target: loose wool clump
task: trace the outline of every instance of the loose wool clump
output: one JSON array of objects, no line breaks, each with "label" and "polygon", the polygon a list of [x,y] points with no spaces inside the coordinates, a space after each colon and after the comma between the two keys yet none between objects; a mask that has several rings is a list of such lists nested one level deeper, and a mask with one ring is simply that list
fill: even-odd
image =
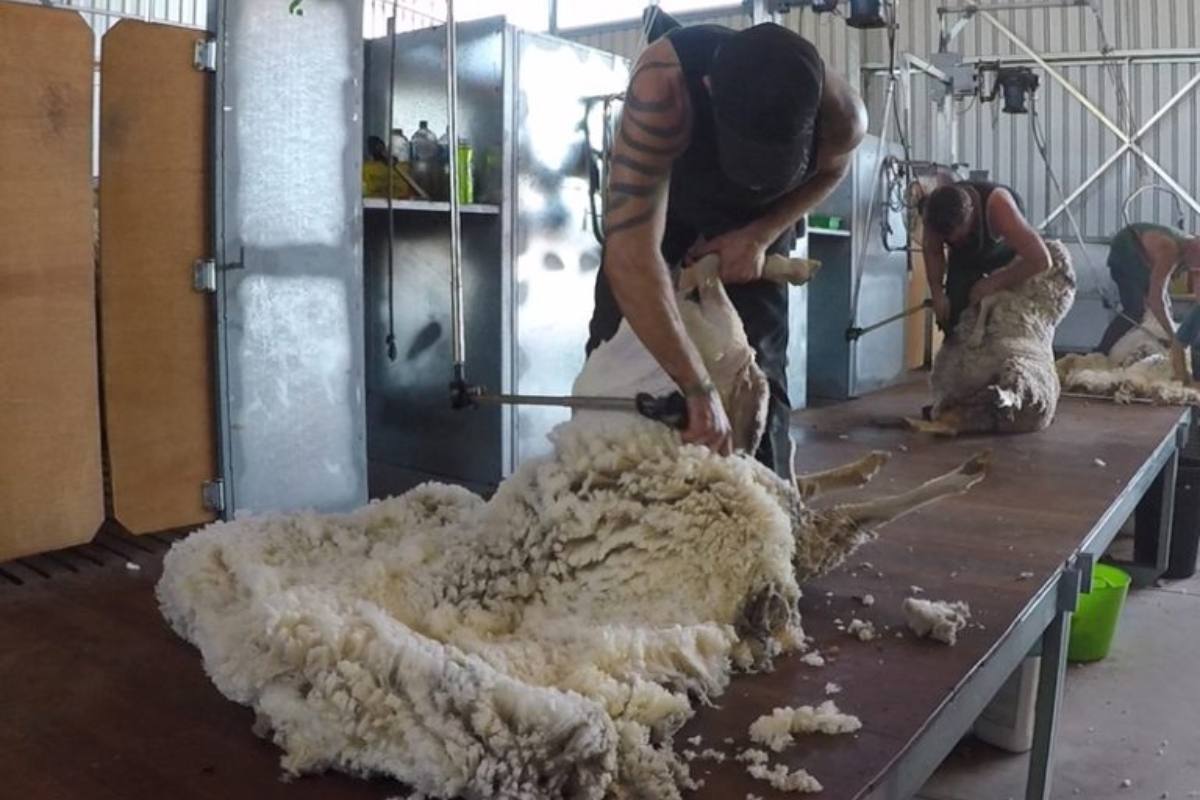
[{"label": "loose wool clump", "polygon": [[768,747],[775,752],[780,752],[794,742],[794,734],[822,733],[831,735],[849,733],[861,729],[862,723],[857,717],[841,713],[833,700],[826,700],[817,707],[809,706],[775,708],[771,715],[760,716],[749,728],[750,740]]},{"label": "loose wool clump", "polygon": [[910,597],[903,601],[903,611],[907,624],[918,636],[931,638],[951,646],[956,644],[958,632],[965,627],[970,617],[969,605],[964,602],[951,602],[926,600]]},{"label": "loose wool clump", "polygon": [[780,791],[787,791],[799,793],[817,793],[823,790],[822,784],[807,771],[802,769],[790,772],[784,764],[777,764],[773,767],[757,764],[748,767],[748,772],[752,777],[769,782],[772,787]]}]

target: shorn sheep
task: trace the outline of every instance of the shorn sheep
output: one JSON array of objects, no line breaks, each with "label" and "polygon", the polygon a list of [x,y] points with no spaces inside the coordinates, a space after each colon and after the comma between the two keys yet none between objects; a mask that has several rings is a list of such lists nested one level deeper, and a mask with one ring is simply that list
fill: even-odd
[{"label": "shorn sheep", "polygon": [[955,330],[940,349],[934,361],[930,378],[933,400],[924,420],[908,420],[910,427],[923,432],[951,435],[962,433],[1022,433],[1040,430],[1052,423],[1060,393],[1053,350],[1054,332],[1073,304],[1076,280],[1068,251],[1060,241],[1046,241],[1052,263],[1047,270],[1015,288],[997,292],[964,312]]},{"label": "shorn sheep", "polygon": [[[987,472],[984,455],[903,495],[815,510],[804,502],[823,487],[864,483],[883,463],[874,453],[843,469],[789,483],[744,454],[722,457],[702,447],[681,445],[676,431],[634,415],[581,412],[552,432],[553,453],[524,463],[486,500],[456,486],[428,484],[345,515],[265,515],[214,524],[176,544],[167,555],[158,591],[162,611],[178,634],[197,646],[213,682],[224,695],[257,711],[256,730],[279,745],[290,774],[335,769],[359,775],[386,774],[429,796],[475,798],[676,798],[693,783],[671,739],[699,703],[719,697],[734,671],[768,670],[778,654],[805,648],[797,605],[802,581],[833,567],[872,535],[870,528],[932,500],[966,490]],[[681,300],[688,325],[727,401],[761,403],[760,378],[724,289],[711,275]],[[672,388],[625,324],[612,342],[594,351],[578,380],[577,390],[623,394]],[[753,451],[755,425],[745,422],[745,448]],[[754,408],[734,418],[762,419]]]},{"label": "shorn sheep", "polygon": [[1057,363],[1059,379],[1064,391],[1110,398],[1119,403],[1143,401],[1167,405],[1200,405],[1200,392],[1193,386],[1186,386],[1174,378],[1169,352],[1162,342],[1170,339],[1148,310],[1139,327],[1132,328],[1114,344],[1108,353],[1066,354]]}]

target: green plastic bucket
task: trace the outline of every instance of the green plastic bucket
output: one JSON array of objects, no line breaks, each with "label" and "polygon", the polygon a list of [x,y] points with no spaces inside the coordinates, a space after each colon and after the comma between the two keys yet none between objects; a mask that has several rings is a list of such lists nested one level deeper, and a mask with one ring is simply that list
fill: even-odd
[{"label": "green plastic bucket", "polygon": [[1078,607],[1071,619],[1067,659],[1072,662],[1091,662],[1101,660],[1107,656],[1117,627],[1119,617],[1132,578],[1122,570],[1107,564],[1096,564],[1093,570],[1091,591],[1080,596]]}]

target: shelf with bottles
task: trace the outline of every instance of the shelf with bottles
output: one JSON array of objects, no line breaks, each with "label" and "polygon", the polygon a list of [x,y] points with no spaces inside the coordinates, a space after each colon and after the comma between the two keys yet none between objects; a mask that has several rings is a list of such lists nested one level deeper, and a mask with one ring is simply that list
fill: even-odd
[{"label": "shelf with bottles", "polygon": [[808,234],[815,236],[829,237],[848,238],[851,236],[851,231],[844,229],[838,229],[815,227],[810,226],[807,230]]},{"label": "shelf with bottles", "polygon": [[[422,212],[449,212],[451,208],[449,201],[441,201],[417,199],[393,199],[390,204],[392,211],[403,212],[415,211]],[[481,203],[459,204],[459,211],[464,214],[493,215],[499,214],[500,209],[498,205]],[[385,197],[364,197],[363,202],[363,210],[388,210],[390,201]]]}]

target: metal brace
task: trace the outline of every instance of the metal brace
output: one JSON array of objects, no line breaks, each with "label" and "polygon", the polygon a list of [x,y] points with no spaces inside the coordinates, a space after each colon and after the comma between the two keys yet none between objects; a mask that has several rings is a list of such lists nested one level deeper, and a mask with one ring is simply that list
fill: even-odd
[{"label": "metal brace", "polygon": [[198,71],[207,72],[217,72],[217,43],[215,38],[197,39],[194,44],[193,59],[194,68]]},{"label": "metal brace", "polygon": [[213,479],[215,480],[206,481],[201,484],[201,498],[203,507],[207,510],[220,513],[226,511],[225,498],[224,483],[223,479]]},{"label": "metal brace", "polygon": [[216,270],[216,261],[212,259],[203,259],[194,261],[192,281],[193,288],[196,292],[207,293],[215,293],[217,289]]},{"label": "metal brace", "polygon": [[1060,580],[1060,590],[1058,594],[1058,610],[1065,612],[1074,612],[1078,605],[1080,595],[1091,590],[1093,572],[1096,560],[1095,555],[1090,553],[1080,553],[1070,561],[1064,571]]}]

